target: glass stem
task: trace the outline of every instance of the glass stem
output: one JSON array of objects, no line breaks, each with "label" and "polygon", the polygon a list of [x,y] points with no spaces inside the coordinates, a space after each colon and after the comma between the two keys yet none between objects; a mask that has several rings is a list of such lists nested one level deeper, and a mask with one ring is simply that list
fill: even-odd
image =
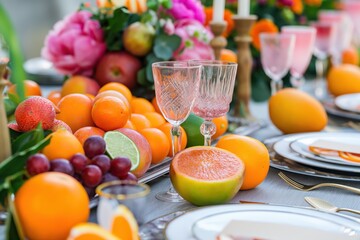
[{"label": "glass stem", "polygon": [[200,128],[201,133],[204,137],[204,145],[207,146],[211,146],[211,137],[215,134],[216,130],[216,127],[214,123],[210,120],[205,120],[202,124]]},{"label": "glass stem", "polygon": [[292,76],[290,77],[290,81],[293,87],[297,89],[300,89],[303,85],[305,81],[306,80],[302,77],[298,77]]},{"label": "glass stem", "polygon": [[173,125],[171,129],[172,147],[173,156],[181,150],[181,133],[180,126],[178,125]]},{"label": "glass stem", "polygon": [[317,78],[316,76],[315,87],[315,96],[318,98],[322,98],[324,94],[324,82],[325,78],[324,77],[326,72],[327,64],[326,58],[320,59],[321,58],[317,58],[315,63]]},{"label": "glass stem", "polygon": [[277,92],[283,88],[283,83],[282,79],[272,79],[271,82],[271,95],[273,95]]}]

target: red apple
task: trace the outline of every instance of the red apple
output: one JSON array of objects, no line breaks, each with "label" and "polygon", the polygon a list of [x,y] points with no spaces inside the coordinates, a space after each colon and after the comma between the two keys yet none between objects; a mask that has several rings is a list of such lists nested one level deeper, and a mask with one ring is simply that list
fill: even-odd
[{"label": "red apple", "polygon": [[95,77],[97,81],[101,86],[107,83],[112,82],[117,82],[121,83],[125,85],[131,89],[136,86],[137,78],[137,72],[141,69],[142,65],[140,60],[134,56],[129,54],[125,52],[118,52],[114,53],[106,53],[100,60],[96,68]]}]

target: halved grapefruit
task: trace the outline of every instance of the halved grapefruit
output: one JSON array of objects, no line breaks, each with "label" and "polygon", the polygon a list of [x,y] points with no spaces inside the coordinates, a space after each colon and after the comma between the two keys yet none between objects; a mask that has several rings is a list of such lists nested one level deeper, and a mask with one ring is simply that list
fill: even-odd
[{"label": "halved grapefruit", "polygon": [[214,147],[198,146],[185,149],[177,154],[172,161],[170,168],[170,176],[174,187],[183,198],[193,204],[198,206],[209,205],[224,203],[232,199],[239,190],[243,181],[244,169],[245,169],[244,164],[238,157],[229,151]]},{"label": "halved grapefruit", "polygon": [[360,163],[360,154],[353,153],[347,152],[345,152],[339,151],[339,156],[344,159],[352,162],[356,162]]}]

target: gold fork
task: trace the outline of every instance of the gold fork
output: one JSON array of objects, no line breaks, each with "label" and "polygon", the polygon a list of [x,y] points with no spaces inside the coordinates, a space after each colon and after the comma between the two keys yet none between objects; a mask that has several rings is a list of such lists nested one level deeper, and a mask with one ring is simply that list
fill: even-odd
[{"label": "gold fork", "polygon": [[360,194],[360,189],[353,187],[348,186],[340,184],[332,183],[322,183],[314,185],[306,185],[298,182],[290,178],[283,173],[279,171],[278,175],[289,185],[299,190],[306,191],[310,191],[318,188],[325,187],[333,187],[338,188],[356,193],[356,194]]}]

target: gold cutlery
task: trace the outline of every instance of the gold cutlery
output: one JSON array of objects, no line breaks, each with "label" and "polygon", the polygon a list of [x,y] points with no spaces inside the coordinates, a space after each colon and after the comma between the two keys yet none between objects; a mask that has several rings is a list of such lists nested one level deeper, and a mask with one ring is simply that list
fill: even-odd
[{"label": "gold cutlery", "polygon": [[360,194],[360,189],[357,188],[344,185],[335,183],[323,183],[312,185],[306,185],[298,182],[285,175],[284,173],[280,172],[277,174],[289,185],[299,190],[306,191],[310,191],[318,188],[325,187],[332,187],[339,188],[345,190],[350,191],[357,194]]},{"label": "gold cutlery", "polygon": [[326,201],[318,198],[310,197],[304,197],[305,201],[313,207],[317,209],[326,211],[330,212],[334,212],[345,211],[357,214],[360,214],[360,211],[352,209],[346,208],[341,208],[337,207]]}]

